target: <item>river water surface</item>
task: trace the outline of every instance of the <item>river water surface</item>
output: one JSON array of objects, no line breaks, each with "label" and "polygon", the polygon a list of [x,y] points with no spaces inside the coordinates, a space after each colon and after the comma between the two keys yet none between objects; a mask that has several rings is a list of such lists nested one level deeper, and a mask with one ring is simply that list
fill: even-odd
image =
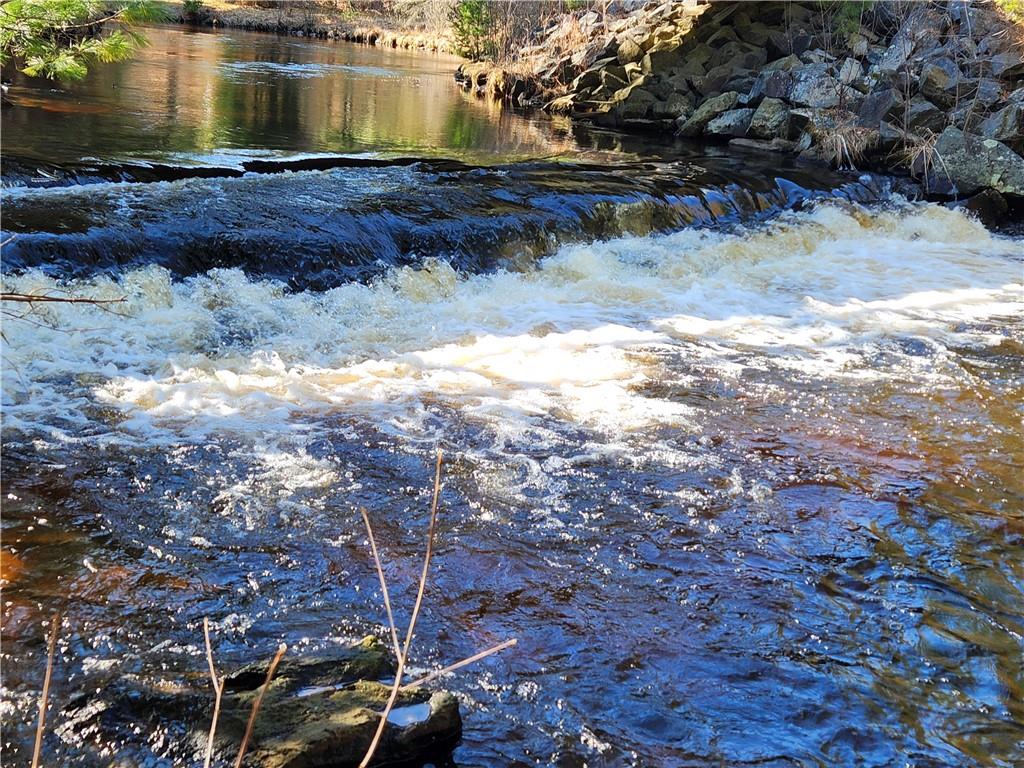
[{"label": "river water surface", "polygon": [[412,658],[417,670],[437,667],[514,636],[519,645],[444,680],[463,702],[464,739],[451,758],[455,766],[1016,766],[1024,763],[1024,280],[1024,244],[939,205],[907,202],[885,180],[760,161],[691,146],[654,145],[492,109],[458,91],[446,59],[254,35],[161,29],[138,61],[98,70],[82,87],[16,80],[3,113],[5,288],[126,299],[106,308],[54,304],[3,324],[3,631],[5,748],[12,762],[27,762],[45,659],[44,623],[56,609],[65,613],[46,750],[63,764],[189,765],[201,760],[162,722],[115,734],[82,734],[61,726],[61,703],[128,673],[153,681],[203,681],[201,618],[211,617],[222,666],[268,656],[280,640],[307,654],[387,630],[359,507],[374,519],[400,623],[408,616],[423,551],[435,449],[444,450],[444,482],[433,572]]}]

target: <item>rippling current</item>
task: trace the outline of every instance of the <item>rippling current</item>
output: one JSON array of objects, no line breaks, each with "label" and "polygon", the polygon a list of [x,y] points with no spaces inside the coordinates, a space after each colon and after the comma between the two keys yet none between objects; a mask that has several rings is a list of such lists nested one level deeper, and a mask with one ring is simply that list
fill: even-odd
[{"label": "rippling current", "polygon": [[[677,146],[646,153],[614,151],[612,134],[560,136],[562,158],[541,158],[553,126],[508,112],[494,121],[456,90],[445,62],[231,33],[199,36],[166,30],[139,64],[167,98],[156,101],[130,72],[112,67],[77,94],[14,84],[5,128],[4,290],[122,299],[117,304],[3,307],[3,761],[28,764],[45,661],[45,621],[64,613],[44,754],[51,765],[200,765],[202,757],[175,722],[129,708],[133,726],[111,732],[76,729],[65,709],[131,675],[149,683],[206,685],[201,619],[210,617],[222,668],[267,657],[281,640],[300,656],[388,631],[359,507],[373,518],[400,624],[407,620],[421,566],[436,448],[445,452],[436,554],[411,660],[417,672],[441,666],[515,636],[519,645],[443,679],[461,702],[465,729],[451,766],[972,766],[1014,768],[1024,760],[1024,240],[990,232],[964,213],[900,198],[891,182]],[[410,92],[431,109],[426,130],[393,100]],[[115,145],[162,150],[126,164],[99,151]],[[268,88],[297,108],[286,121],[256,98]],[[66,152],[57,172],[29,151]],[[38,117],[55,133],[37,141],[27,129]],[[298,157],[253,153],[258,146],[312,153]],[[388,155],[331,155],[370,147]],[[166,153],[199,152],[184,166]],[[60,137],[77,120],[94,129]]]},{"label": "rippling current", "polygon": [[[178,680],[202,672],[200,617],[213,616],[225,659],[246,660],[284,639],[302,653],[384,630],[378,590],[357,510],[364,504],[376,519],[396,603],[408,606],[422,550],[433,450],[440,445],[446,456],[437,556],[414,660],[421,668],[459,658],[513,635],[519,646],[445,681],[462,696],[466,727],[457,765],[1016,765],[1024,742],[1022,679],[1024,564],[1021,410],[1024,339],[1021,306],[1023,246],[943,207],[893,202],[875,207],[833,202],[732,231],[696,230],[568,245],[529,269],[470,274],[434,260],[321,292],[288,291],[283,284],[223,268],[179,280],[155,264],[59,287],[127,301],[109,311],[79,306],[46,306],[34,323],[4,322],[6,738],[15,755],[25,750],[42,666],[42,621],[57,607],[68,615],[57,691],[88,690],[127,672]],[[128,753],[153,765],[189,760],[157,729]],[[95,762],[117,745],[54,740],[66,764]],[[31,271],[7,279],[8,288],[27,292],[57,288],[52,279]]]}]

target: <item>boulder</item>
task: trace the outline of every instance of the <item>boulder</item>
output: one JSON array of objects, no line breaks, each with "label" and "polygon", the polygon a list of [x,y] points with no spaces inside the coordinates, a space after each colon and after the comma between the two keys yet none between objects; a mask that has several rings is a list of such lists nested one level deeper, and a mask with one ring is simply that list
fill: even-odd
[{"label": "boulder", "polygon": [[681,93],[675,92],[668,96],[665,100],[657,102],[651,106],[651,113],[654,118],[670,118],[674,120],[680,117],[689,116],[693,111],[693,101],[690,97]]},{"label": "boulder", "polygon": [[1024,141],[1024,104],[1012,102],[983,121],[980,126],[980,133],[987,138],[995,139],[1002,142],[1016,144]]},{"label": "boulder", "polygon": [[728,110],[710,121],[705,128],[705,134],[712,136],[729,137],[741,137],[745,135],[750,124],[754,110],[749,108]]},{"label": "boulder", "polygon": [[737,27],[738,34],[741,40],[745,42],[763,49],[768,40],[769,33],[769,29],[763,22],[756,22],[744,27]]},{"label": "boulder", "polygon": [[[246,765],[279,768],[320,765],[354,765],[368,748],[391,688],[378,681],[395,673],[384,644],[370,637],[357,646],[317,658],[284,658],[266,691],[252,733]],[[97,762],[107,763],[128,739],[137,742],[140,727],[175,736],[164,740],[157,763],[191,766],[207,740],[214,697],[206,680],[197,675],[198,686],[185,685],[167,680],[145,682],[130,675],[93,686],[70,698],[60,720],[61,737],[92,749]],[[450,693],[414,689],[400,692],[374,759],[377,765],[444,763],[462,733],[458,702]],[[224,765],[235,757],[246,730],[254,701],[267,676],[268,661],[243,667],[225,678],[214,748],[214,764]],[[130,764],[118,758],[116,764]]]},{"label": "boulder", "polygon": [[751,118],[748,130],[750,136],[760,139],[788,138],[789,133],[790,115],[789,110],[782,100],[774,98],[765,98],[754,112]]},{"label": "boulder", "polygon": [[925,65],[922,69],[918,83],[918,87],[921,93],[932,102],[949,107],[957,100],[957,89],[961,79],[961,74],[956,62],[949,58],[941,57]]},{"label": "boulder", "polygon": [[992,74],[996,77],[1004,79],[1013,79],[1024,76],[1024,60],[1019,53],[1010,52],[996,55],[991,58]]},{"label": "boulder", "polygon": [[850,58],[846,58],[840,67],[838,74],[838,78],[840,82],[846,85],[852,85],[863,77],[863,67],[857,59]]},{"label": "boulder", "polygon": [[773,70],[769,71],[763,71],[759,74],[750,90],[748,101],[754,102],[762,98],[771,98],[784,99],[788,97],[793,84],[793,79],[790,73],[784,70]]},{"label": "boulder", "polygon": [[737,106],[739,96],[738,92],[727,92],[707,100],[696,109],[691,115],[681,122],[677,121],[679,136],[692,137],[700,136],[710,121]]},{"label": "boulder", "polygon": [[776,71],[784,71],[788,72],[805,65],[797,55],[790,54],[769,62],[761,70],[767,72]]},{"label": "boulder", "polygon": [[947,124],[947,117],[945,112],[941,110],[921,95],[916,95],[909,100],[904,111],[906,118],[907,128],[912,131],[926,130],[937,133]]},{"label": "boulder", "polygon": [[860,102],[861,96],[857,91],[842,83],[826,72],[821,65],[809,65],[793,72],[793,84],[788,97],[793,104],[815,108],[830,108],[842,105],[848,107]]},{"label": "boulder", "polygon": [[600,72],[600,84],[609,90],[616,91],[628,85],[628,76],[623,67],[610,66]]},{"label": "boulder", "polygon": [[898,120],[902,119],[903,107],[903,99],[900,93],[892,88],[883,88],[867,95],[862,102],[858,111],[858,119],[861,125],[868,127],[876,127],[883,121],[893,119]]},{"label": "boulder", "polygon": [[961,209],[967,211],[988,227],[995,227],[1005,223],[1009,207],[1005,198],[998,192],[992,189],[986,189],[964,200],[960,200],[947,203],[947,207],[954,209]]},{"label": "boulder", "polygon": [[616,56],[618,61],[622,65],[640,61],[643,57],[645,52],[638,42],[630,37],[625,37],[620,40]]},{"label": "boulder", "polygon": [[1024,196],[1024,159],[1004,144],[996,140],[965,133],[959,129],[951,126],[944,130],[935,145],[935,151],[939,162],[934,163],[929,176],[929,188],[940,193],[968,195],[983,189],[991,188],[1005,195]]},{"label": "boulder", "polygon": [[639,85],[634,85],[617,91],[610,100],[614,102],[612,109],[620,118],[627,119],[644,118],[657,99],[657,97]]}]

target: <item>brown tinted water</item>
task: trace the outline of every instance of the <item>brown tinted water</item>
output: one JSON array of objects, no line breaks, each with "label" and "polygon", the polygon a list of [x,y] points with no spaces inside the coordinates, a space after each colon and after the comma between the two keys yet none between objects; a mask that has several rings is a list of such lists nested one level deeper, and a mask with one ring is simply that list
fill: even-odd
[{"label": "brown tinted water", "polygon": [[[76,696],[102,697],[115,678],[205,684],[201,621],[209,615],[223,667],[270,655],[279,641],[312,654],[384,629],[384,613],[358,507],[371,510],[401,623],[408,616],[423,549],[435,447],[447,456],[435,563],[413,655],[416,669],[434,668],[514,636],[519,645],[444,680],[463,702],[465,737],[450,759],[458,766],[1018,766],[1024,753],[1024,280],[1024,245],[939,206],[863,198],[800,205],[793,190],[816,172],[648,146],[646,155],[608,155],[604,167],[509,162],[483,170],[469,165],[369,168],[8,191],[6,204],[24,242],[4,286],[24,291],[60,288],[99,297],[128,297],[115,315],[85,306],[50,307],[30,322],[4,320],[3,625],[5,760],[27,764],[45,658],[44,623],[56,609],[66,614],[45,751],[53,765],[198,765],[202,756],[176,724],[116,701],[105,730],[83,733],[63,713]],[[376,242],[387,257],[356,276],[339,256],[309,263],[274,240],[260,262],[252,233],[269,196],[294,242],[326,230],[333,243]],[[203,250],[175,248],[182,229],[162,213],[199,195]],[[128,241],[129,228],[112,223],[119,202],[144,242],[92,262],[83,231],[111,246]],[[484,226],[496,216],[551,237],[544,247]],[[40,270],[50,253],[76,275],[70,283]],[[365,218],[339,226],[331,198]],[[312,263],[326,274],[321,285],[303,277]],[[74,210],[92,225],[62,229]],[[828,176],[829,186],[871,183]]]}]

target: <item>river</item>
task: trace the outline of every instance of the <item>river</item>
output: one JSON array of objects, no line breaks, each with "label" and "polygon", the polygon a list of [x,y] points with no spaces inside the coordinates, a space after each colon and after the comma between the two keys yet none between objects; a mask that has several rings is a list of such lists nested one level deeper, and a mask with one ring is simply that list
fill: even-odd
[{"label": "river", "polygon": [[125,301],[105,306],[49,305],[3,323],[3,633],[5,749],[12,764],[28,762],[46,653],[44,622],[58,609],[64,617],[47,748],[64,765],[197,765],[202,755],[173,739],[173,722],[102,736],[61,729],[61,702],[127,674],[154,681],[203,680],[202,617],[210,616],[223,665],[269,656],[282,639],[298,654],[315,654],[387,628],[359,508],[373,517],[400,624],[408,617],[422,558],[436,448],[445,455],[435,560],[411,663],[422,671],[516,636],[519,645],[444,679],[463,704],[464,736],[451,758],[456,766],[1018,766],[1024,754],[1024,243],[940,205],[908,202],[898,182],[688,145],[640,140],[496,108],[458,90],[447,58],[236,32],[156,28],[136,61],[101,68],[73,88],[16,78],[3,111],[5,291],[57,291]]}]

